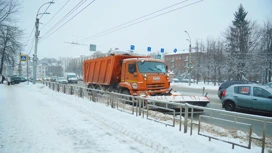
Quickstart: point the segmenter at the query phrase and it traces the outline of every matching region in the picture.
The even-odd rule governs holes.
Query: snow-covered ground
[[[214,140],[210,141],[205,137],[199,136],[195,132],[191,137],[189,133],[185,134],[178,130],[178,126],[171,127],[139,117],[113,109],[101,103],[96,103],[70,95],[56,92],[41,84],[29,85],[23,84],[9,86],[0,84],[0,153],[152,153],[164,152],[179,153],[245,153],[261,153],[261,148],[252,143],[252,149],[247,149],[239,147],[232,149],[231,145],[223,142]],[[233,139],[230,135],[227,139]]]

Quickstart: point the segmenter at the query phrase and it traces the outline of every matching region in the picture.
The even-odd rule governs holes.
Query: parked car
[[[221,100],[222,97],[222,94],[225,89],[226,89],[230,86],[236,84],[252,84],[253,82],[245,80],[228,80],[223,82],[222,82],[219,87],[218,90],[218,96]]]
[[[181,81],[177,78],[173,78],[172,81],[174,83],[179,83]]]
[[[13,84],[18,84],[22,82],[26,82],[27,81],[24,77],[18,76],[11,76],[10,79],[10,84],[15,85]]]
[[[66,78],[62,77],[57,77],[56,79],[56,83],[67,84],[68,82]]]
[[[272,88],[272,82],[270,82],[266,84],[268,86]]]
[[[237,109],[247,109],[256,111],[261,112],[267,112],[272,114],[272,88],[269,87],[256,84],[237,84],[229,87],[222,93],[222,100],[221,98],[222,103],[222,107],[229,111],[233,111]]]
[[[50,80],[51,82],[55,82],[57,78],[58,77],[54,76],[50,78]]]
[[[182,79],[181,78],[181,82],[186,83],[190,83],[188,82],[194,83],[197,82],[193,79],[192,79],[189,81],[189,79],[184,79],[186,78]]]

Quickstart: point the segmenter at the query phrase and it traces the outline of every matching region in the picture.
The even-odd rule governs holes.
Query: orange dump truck
[[[170,79],[166,72],[166,67],[163,61],[145,56],[141,56],[125,55],[120,54],[116,55],[110,55],[110,56],[87,60],[84,61],[84,81],[86,85],[90,88],[100,89],[112,91],[116,91],[124,94],[128,94],[137,96],[158,95],[169,95],[170,93],[169,87],[170,87]]]
[[[136,56],[125,54],[119,54],[115,55],[110,55],[106,57],[102,57],[94,59],[86,60],[84,62],[83,68],[84,78],[84,82],[87,86],[89,88],[119,92],[119,93],[137,96],[143,96],[148,98],[152,100],[165,100],[171,102],[188,103],[200,106],[206,106],[210,102],[208,98],[203,96],[185,96],[178,93],[171,93],[170,86],[170,80],[169,76],[167,72],[167,68],[163,61],[145,56]]]

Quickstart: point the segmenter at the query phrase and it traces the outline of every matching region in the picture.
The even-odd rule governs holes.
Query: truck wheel
[[[127,104],[131,104],[132,103],[127,101],[131,101],[131,98],[126,96],[122,96],[122,98],[124,101],[123,102]],[[130,95],[129,91],[126,89],[124,89],[124,91],[123,89],[121,93],[125,95]]]
[[[226,101],[224,105],[225,110],[230,111],[234,111],[235,109],[235,103],[231,101]]]

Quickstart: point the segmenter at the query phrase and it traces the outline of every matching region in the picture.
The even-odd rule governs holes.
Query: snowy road
[[[100,103],[95,103],[73,96],[53,91],[42,85],[26,85],[25,84],[12,86],[0,85],[0,153],[84,153],[117,153],[162,152],[188,152],[192,153],[197,152],[231,153],[242,152],[260,152],[260,148],[255,146],[250,150],[238,147],[232,150],[230,145],[217,141],[209,142],[206,138],[195,135],[184,134],[173,127],[166,127],[161,124],[115,110]]]

